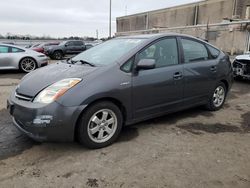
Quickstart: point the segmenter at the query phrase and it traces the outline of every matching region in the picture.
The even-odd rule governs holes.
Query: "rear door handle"
[[[175,74],[174,72],[173,79],[176,80],[182,79],[182,73],[180,72],[176,72]]]
[[[212,72],[216,72],[217,70],[216,66],[211,66],[210,69]]]

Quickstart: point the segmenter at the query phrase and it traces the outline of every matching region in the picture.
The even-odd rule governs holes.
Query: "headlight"
[[[40,92],[35,98],[33,102],[42,103],[43,103],[47,104],[52,102],[59,98],[61,96],[71,88],[78,84],[82,79],[78,78],[67,78],[69,79],[64,79],[53,84],[49,86]]]

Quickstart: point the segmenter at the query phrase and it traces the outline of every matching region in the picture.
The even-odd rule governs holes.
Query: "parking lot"
[[[233,187],[250,187],[250,112],[250,81],[236,81],[223,109],[217,112],[209,112],[200,107],[172,114],[124,128],[118,141],[109,147],[97,150],[89,150],[76,143],[36,143],[20,133],[12,124],[11,118],[6,109],[6,99],[25,74],[16,71],[0,72],[0,187],[100,187],[198,187]]]

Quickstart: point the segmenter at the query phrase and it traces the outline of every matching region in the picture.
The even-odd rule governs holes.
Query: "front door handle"
[[[180,72],[176,72],[175,74],[174,72],[173,78],[174,80],[178,80],[182,79],[182,73]]]

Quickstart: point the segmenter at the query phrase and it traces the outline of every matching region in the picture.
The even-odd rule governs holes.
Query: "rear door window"
[[[186,63],[196,62],[205,61],[209,59],[209,55],[207,49],[204,44],[201,43],[193,40],[183,38],[182,40],[181,38],[183,48],[185,64]]]
[[[83,46],[83,42],[81,41],[75,41],[74,44],[76,46]]]
[[[68,42],[65,44],[68,46],[74,46],[74,42],[72,41]]]

